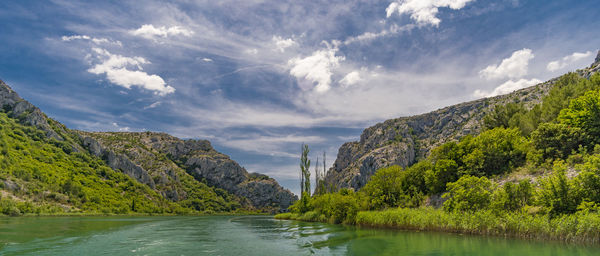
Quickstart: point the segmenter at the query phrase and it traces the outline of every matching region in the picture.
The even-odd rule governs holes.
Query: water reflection
[[[0,219],[0,255],[236,255],[369,255],[482,255],[486,256],[497,255],[600,255],[600,248],[592,246],[567,245],[553,242],[536,242],[490,237],[470,236],[440,233],[363,229],[347,226],[291,221],[276,220],[268,216],[246,216],[242,217],[220,216],[209,217],[160,217],[128,218],[86,217],[42,218],[12,218]]]

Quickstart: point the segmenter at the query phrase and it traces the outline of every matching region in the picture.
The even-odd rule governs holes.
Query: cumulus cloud
[[[304,90],[314,86],[314,90],[321,93],[329,90],[331,82],[332,70],[338,66],[341,61],[345,60],[345,56],[336,56],[337,48],[329,48],[327,49],[315,51],[312,55],[304,58],[294,58],[288,61],[288,65],[291,67],[290,74],[297,78],[300,85]]]
[[[150,62],[141,57],[126,57],[108,52],[107,50],[99,48],[92,48],[93,51],[100,62],[88,70],[88,72],[99,75],[101,74],[105,74],[108,80],[112,83],[129,89],[133,86],[135,86],[152,91],[156,94],[163,96],[174,92],[176,89],[168,85],[165,82],[160,76],[154,74],[150,75],[142,71],[142,64],[149,64]],[[134,67],[134,70],[129,69]]]
[[[476,0],[401,0],[392,2],[386,9],[386,14],[388,18],[395,13],[399,15],[405,14],[409,14],[411,19],[417,22],[417,24],[438,26],[441,21],[436,15],[439,11],[439,8],[449,8],[455,10],[463,9],[467,3],[475,1]]]
[[[86,35],[72,35],[70,36],[63,36],[61,37],[62,41],[69,42],[69,41],[78,40],[88,40],[98,45],[101,44],[112,44],[120,46],[123,44],[119,41],[114,41],[107,38],[99,38],[93,37]]]
[[[205,62],[212,62],[213,60],[209,58],[203,58],[202,60]]]
[[[360,75],[358,71],[354,71],[349,73],[341,80],[340,79],[340,84],[345,87],[353,85],[359,82],[361,79]]]
[[[516,81],[510,80],[506,82],[495,88],[492,92],[488,92],[480,90],[476,90],[473,95],[478,98],[487,97],[491,97],[495,96],[509,93],[517,90],[535,85],[541,83],[542,81],[534,78],[529,80],[525,79],[520,79]]]
[[[552,71],[552,72],[566,67],[568,65],[576,62],[580,60],[588,57],[592,55],[591,51],[584,52],[586,53],[574,52],[573,54],[566,56],[561,59],[547,63],[547,70]]]
[[[188,37],[194,34],[194,32],[186,28],[178,26],[167,27],[163,26],[159,27],[155,27],[151,24],[146,24],[137,29],[129,31],[129,33],[135,36],[139,36],[148,39],[155,39],[158,37],[166,38],[170,36],[178,36],[176,35],[188,36]]]
[[[366,32],[357,36],[350,37],[342,42],[346,45],[359,42],[366,42],[374,40],[378,38],[394,35],[403,32],[412,30],[416,26],[413,24],[409,24],[401,26],[394,24],[388,29],[384,29],[381,31],[376,33],[370,32]]]
[[[288,48],[297,45],[297,44],[294,40],[290,38],[284,39],[282,37],[278,36],[274,36],[272,40],[275,43],[276,49],[283,53],[287,47]]]
[[[524,48],[524,49],[516,51],[508,58],[503,59],[499,65],[491,65],[487,67],[479,72],[480,77],[490,80],[492,79],[513,78],[520,78],[527,75],[529,62],[534,56],[531,49]]]

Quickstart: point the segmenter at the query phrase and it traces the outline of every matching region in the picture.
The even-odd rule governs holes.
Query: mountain
[[[511,102],[522,103],[529,108],[540,102],[559,79],[555,78],[540,84],[504,95],[472,101],[443,108],[429,113],[418,115],[387,120],[364,130],[359,141],[345,143],[340,148],[333,166],[328,171],[325,178],[326,184],[333,189],[350,188],[357,190],[365,185],[371,176],[380,168],[396,165],[407,167],[427,156],[431,149],[446,142],[455,141],[465,136],[479,134],[482,130],[482,118],[489,113],[498,105],[504,105]],[[592,74],[600,71],[600,50],[594,62],[589,68],[576,71],[579,76],[589,78]]]
[[[164,133],[144,132],[87,132],[68,129],[60,123],[46,116],[41,110],[22,98],[0,79],[0,152],[0,211],[5,214],[17,215],[24,213],[129,213],[134,212],[157,213],[175,213],[251,211],[279,212],[284,210],[298,198],[289,191],[283,188],[273,179],[261,174],[250,173],[226,155],[216,151],[207,140],[182,140]]]

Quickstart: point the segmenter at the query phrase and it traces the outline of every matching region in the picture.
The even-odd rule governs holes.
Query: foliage
[[[443,205],[444,210],[449,211],[475,211],[487,208],[492,200],[492,182],[485,177],[477,177],[467,175],[463,176],[455,182],[449,183],[447,185],[449,193],[445,194],[444,196],[447,200]]]
[[[564,170],[558,168],[553,175],[544,179],[540,183],[541,187],[537,194],[539,204],[545,207],[552,215],[574,213],[577,209],[577,207],[581,201],[581,199],[576,191],[575,184],[567,179]]]
[[[489,114],[484,117],[483,121],[483,125],[485,129],[491,129],[499,127],[504,128],[511,128],[515,122],[515,118],[517,114],[523,114],[527,112],[527,110],[522,103],[509,103],[505,105],[499,105],[494,108]]]
[[[558,118],[561,123],[573,127],[580,128],[589,135],[594,143],[600,143],[600,90],[595,91],[589,91],[582,96],[571,101],[569,107],[562,110]]]
[[[469,137],[461,141],[459,145],[465,153],[462,161],[465,165],[460,169],[463,174],[473,175],[477,176],[502,174],[514,168],[524,164],[527,150],[527,141],[519,134],[518,130],[514,129],[495,128],[484,132],[478,136],[473,138]]]
[[[531,135],[531,139],[533,147],[541,152],[544,159],[550,159],[555,158],[564,159],[570,155],[574,151],[578,150],[580,146],[590,139],[584,133],[582,129],[575,127],[570,127],[564,124],[548,123],[543,123]]]
[[[510,182],[505,183],[501,188],[494,191],[492,198],[492,202],[490,208],[497,212],[510,211],[514,211],[519,210],[526,206],[532,204],[533,192],[534,187],[529,180],[522,180],[517,184]]]
[[[302,151],[300,164],[301,174],[301,196],[303,199],[306,195],[310,196],[311,192],[310,185],[310,162],[311,162],[308,158],[309,150],[310,152],[308,145],[304,144],[302,146]]]

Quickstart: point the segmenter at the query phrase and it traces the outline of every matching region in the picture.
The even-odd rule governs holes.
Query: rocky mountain
[[[482,129],[482,120],[485,115],[494,109],[495,105],[503,105],[511,102],[522,103],[530,107],[540,102],[543,96],[547,94],[557,80],[556,78],[540,84],[504,95],[467,102],[447,107],[428,113],[414,116],[391,119],[375,125],[364,130],[359,141],[345,143],[340,148],[333,166],[329,170],[325,178],[326,183],[334,189],[345,188],[359,189],[366,184],[369,179],[378,169],[392,165],[409,166],[421,158],[426,157],[431,149],[446,142],[457,140],[467,135],[474,135],[480,133]],[[579,75],[588,78],[594,73],[600,71],[600,50],[594,62],[589,68],[576,71]]]
[[[143,132],[133,133],[86,132],[68,129],[58,122],[47,117],[40,109],[23,99],[4,82],[0,80],[0,132],[0,143],[4,156],[0,157],[0,198],[9,199],[22,205],[29,203],[36,206],[47,205],[62,207],[64,211],[85,211],[89,209],[116,212],[138,211],[141,203],[148,204],[152,212],[165,212],[160,209],[168,206],[167,212],[179,211],[178,207],[202,212],[227,211],[242,209],[275,212],[284,210],[298,198],[289,191],[283,188],[273,179],[261,174],[249,174],[245,169],[225,155],[214,150],[208,140],[182,140],[164,133]],[[115,199],[114,204],[122,204],[118,207],[113,207],[100,199],[91,201],[90,197],[101,197],[101,191],[129,196]],[[108,184],[118,184],[124,182],[137,188],[138,194],[128,195],[132,190],[121,187],[99,189]],[[43,160],[47,155],[52,155],[55,160]],[[83,168],[91,172],[81,176]],[[54,166],[60,158],[62,165]],[[127,183],[127,176],[134,183]],[[73,193],[73,186],[77,187]]]
[[[186,200],[193,192],[186,179],[192,178],[213,187],[221,189],[243,199],[243,204],[259,209],[274,211],[286,209],[297,199],[290,191],[283,188],[273,179],[261,174],[250,174],[242,167],[226,155],[216,151],[207,140],[182,140],[165,133],[143,132],[78,132],[82,139],[84,147],[96,156],[104,158],[111,168],[121,170],[128,175],[156,190],[167,199],[174,201]]]

